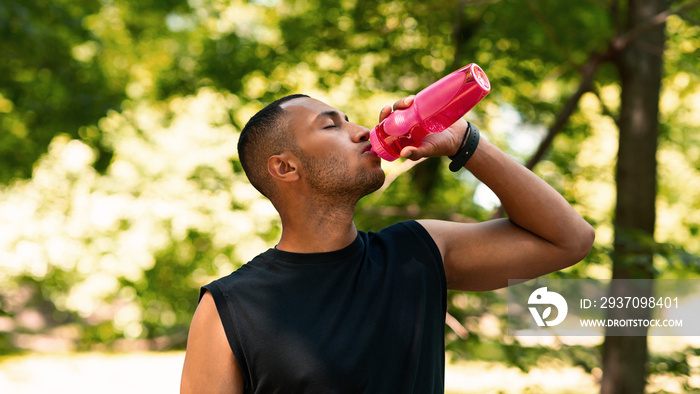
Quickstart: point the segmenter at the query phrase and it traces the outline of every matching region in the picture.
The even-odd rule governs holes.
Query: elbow
[[[583,260],[588,255],[592,248],[595,238],[595,229],[587,222],[582,220],[582,223],[577,230],[572,232],[572,236],[567,250],[568,250],[567,254],[570,256],[569,261],[569,266],[573,265]]]

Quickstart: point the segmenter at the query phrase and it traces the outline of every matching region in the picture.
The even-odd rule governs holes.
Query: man
[[[350,122],[342,112],[308,96],[292,95],[276,101],[254,116],[244,128],[239,143],[239,156],[250,182],[270,200],[280,214],[283,230],[278,244],[228,276],[205,286],[190,329],[181,385],[181,393],[294,393],[435,393],[444,391],[444,323],[447,289],[479,291],[506,287],[508,279],[529,279],[569,266],[584,258],[592,246],[594,231],[553,188],[487,141],[481,140],[464,167],[494,191],[500,199],[509,218],[469,224],[427,220],[401,222],[374,234],[358,231],[353,222],[354,207],[361,197],[378,189],[384,180],[379,158],[369,150],[369,129]],[[426,136],[420,147],[404,147],[401,156],[412,160],[464,152],[467,133],[477,133],[462,119],[443,132]],[[410,107],[414,96],[409,96],[381,110],[380,121],[394,110]]]

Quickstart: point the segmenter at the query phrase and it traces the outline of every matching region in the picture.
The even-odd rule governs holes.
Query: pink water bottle
[[[404,146],[419,146],[426,134],[441,132],[453,124],[470,110],[490,92],[490,84],[486,75],[478,65],[472,63],[457,70],[446,76],[419,92],[409,108],[394,111],[370,132],[371,149],[380,157],[388,161],[393,161],[400,157],[400,152]]]

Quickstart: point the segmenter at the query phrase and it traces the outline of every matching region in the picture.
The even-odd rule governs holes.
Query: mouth
[[[368,143],[364,149],[363,148],[362,154],[363,156],[366,155],[377,157],[379,156],[374,152],[371,149],[371,144]]]

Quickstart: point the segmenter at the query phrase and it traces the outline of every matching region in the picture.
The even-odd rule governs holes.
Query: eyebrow
[[[317,120],[324,117],[329,117],[334,118],[341,117],[341,115],[338,111],[332,110],[328,110],[322,112],[317,115],[316,120]],[[350,122],[346,114],[344,118],[347,122]]]

